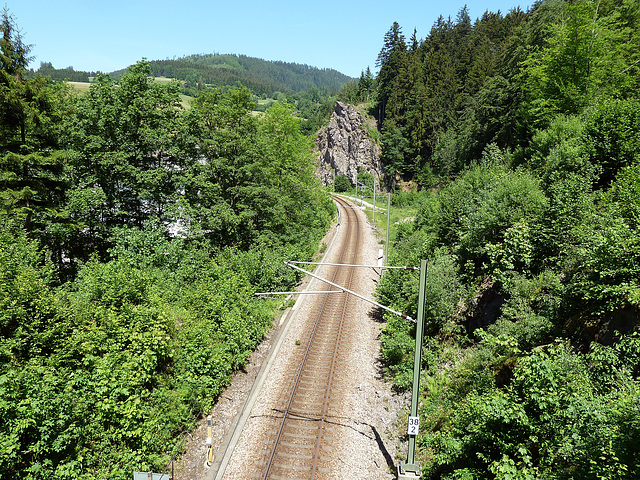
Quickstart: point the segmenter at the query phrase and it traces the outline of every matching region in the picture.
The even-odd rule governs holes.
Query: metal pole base
[[[421,476],[421,469],[419,464],[399,464],[397,468],[397,480],[418,480]]]

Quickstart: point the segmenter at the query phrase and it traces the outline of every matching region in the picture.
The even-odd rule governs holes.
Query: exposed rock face
[[[317,147],[319,154],[319,164],[318,175],[323,185],[332,185],[335,168],[335,175],[346,175],[354,185],[357,173],[370,173],[376,178],[378,185],[383,185],[383,168],[380,158],[380,149],[370,137],[364,124],[365,120],[353,105],[337,102],[330,119],[329,126],[319,132],[317,140]]]

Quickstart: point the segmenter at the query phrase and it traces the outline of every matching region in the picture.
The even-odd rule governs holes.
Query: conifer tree
[[[378,92],[381,109],[381,118],[383,121],[387,103],[392,93],[394,79],[398,75],[402,62],[403,58],[406,53],[406,46],[400,25],[396,22],[394,22],[388,32],[385,34],[383,46],[377,58],[376,64],[380,69],[378,76]]]
[[[26,144],[26,128],[25,123],[26,115],[24,74],[30,60],[29,54],[32,47],[24,43],[20,31],[17,27],[14,19],[6,7],[2,11],[0,23],[0,113],[1,117],[0,130],[1,139],[3,148],[9,145]]]
[[[62,90],[53,88],[41,77],[25,78],[30,56],[31,46],[25,43],[13,17],[6,7],[2,10],[0,23],[0,213],[20,221],[29,230],[36,229],[47,230],[46,225],[55,217],[63,195],[63,183],[61,178],[62,154],[57,148],[55,126],[60,118],[58,104]]]

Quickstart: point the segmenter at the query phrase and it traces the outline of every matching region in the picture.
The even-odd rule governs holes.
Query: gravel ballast
[[[207,468],[207,431],[206,418],[202,419],[197,429],[188,437],[182,459],[174,465],[174,480],[252,479],[255,475],[251,464],[264,446],[260,444],[260,439],[267,426],[263,419],[268,418],[282,386],[283,373],[290,354],[295,350],[305,316],[313,304],[313,295],[300,295],[294,307],[285,312],[254,353],[243,371],[237,372],[229,386],[220,397],[211,414],[213,424],[211,442],[216,461]],[[343,400],[343,414],[335,426],[335,457],[332,462],[338,478],[382,480],[394,479],[399,455],[406,455],[398,439],[398,413],[408,406],[409,400],[407,393],[400,395],[393,392],[390,383],[383,378],[383,367],[380,354],[380,331],[383,326],[373,305],[359,298],[356,304],[359,333],[350,343],[347,377],[344,382],[348,385]],[[375,231],[362,211],[357,211],[365,223],[362,241],[362,264],[376,266],[380,244]],[[379,277],[379,270],[364,268],[359,271],[352,289],[367,298],[371,298]],[[325,237],[324,242],[329,245],[324,257],[324,262],[333,262],[342,232],[340,227],[333,226]],[[324,289],[326,285],[316,279],[308,279],[302,287],[312,291]],[[319,266],[315,272],[322,277],[325,267]]]

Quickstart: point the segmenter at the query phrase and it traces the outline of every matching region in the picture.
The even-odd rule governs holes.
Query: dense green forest
[[[384,37],[375,75],[368,69],[340,90],[340,100],[367,104],[378,118],[388,188],[395,178],[414,181],[418,192],[393,194],[394,205],[415,210],[415,219],[396,225],[390,260],[397,265],[416,265],[428,258],[426,329],[417,448],[425,479],[634,479],[640,477],[640,333],[640,12],[637,0],[540,0],[527,11],[487,12],[474,22],[463,8],[455,19],[440,17],[422,40],[415,29],[408,40],[395,22]],[[281,264],[283,259],[310,257],[334,210],[313,179],[309,133],[318,123],[331,96],[312,86],[306,98],[281,89],[283,98],[260,116],[254,115],[256,85],[228,74],[236,68],[204,55],[185,59],[197,96],[188,110],[179,106],[179,84],[151,82],[151,73],[170,75],[143,60],[117,78],[99,74],[86,95],[76,96],[65,85],[28,72],[29,50],[7,9],[3,11],[0,57],[0,478],[130,478],[132,469],[163,471],[193,416],[210,405],[271,324],[274,305],[251,299],[254,291],[290,287],[298,278]],[[411,322],[387,314],[382,349],[388,372],[400,390],[410,385],[415,329]],[[383,275],[377,294],[380,301],[417,318],[418,275],[402,270]],[[200,63],[243,86],[198,89]],[[317,116],[313,123],[299,119],[305,104]]]
[[[394,195],[396,205],[414,205],[416,219],[397,226],[391,261],[398,265],[418,265],[421,258],[428,259],[425,320],[426,328],[417,448],[425,479],[634,479],[640,477],[640,229],[640,14],[637,0],[542,0],[525,12],[516,8],[505,14],[488,12],[473,22],[464,8],[455,20],[439,18],[423,40],[415,32],[407,40],[396,22],[384,37],[375,78],[368,72],[342,92],[354,101],[364,101],[372,92],[371,108],[382,120],[383,153],[388,173],[413,180],[421,191]],[[387,313],[382,347],[388,370],[400,388],[410,387],[415,325]],[[395,270],[382,277],[378,299],[416,318],[418,275]]]
[[[163,472],[197,415],[211,406],[236,369],[240,368],[270,326],[277,304],[254,298],[255,291],[292,288],[299,279],[282,261],[312,257],[336,209],[314,180],[310,138],[301,133],[299,120],[289,103],[275,103],[261,116],[254,115],[253,94],[245,87],[201,91],[189,109],[182,109],[177,84],[153,82],[149,62],[133,64],[118,80],[100,74],[87,93],[79,95],[64,84],[28,74],[29,48],[7,8],[2,11],[0,45],[0,479],[130,479],[134,470]]]
[[[315,133],[328,119],[340,91],[350,78],[332,69],[321,69],[299,64],[264,60],[241,55],[201,54],[170,60],[156,60],[147,62],[152,76],[172,79],[176,81],[180,93],[189,97],[197,97],[202,90],[223,92],[242,86],[248,88],[256,100],[261,100],[254,105],[254,110],[263,112],[277,101],[290,103],[295,109],[296,114],[301,120],[301,131],[307,135]],[[32,69],[25,73],[25,78],[45,78],[53,82],[95,82],[101,76],[100,72],[75,71],[72,67],[57,69],[49,62],[42,62],[38,70]],[[121,70],[108,74],[117,82],[126,70]]]
[[[30,70],[27,75],[32,77],[37,74],[43,77],[47,77],[54,81],[88,82],[97,77],[101,72],[95,72],[77,71],[71,66],[64,68],[56,68],[49,62],[41,62],[40,66],[37,71]]]
[[[234,85],[238,83],[246,86],[259,95],[265,95],[272,98],[276,92],[290,93],[299,92],[307,92],[313,89],[330,92],[336,92],[351,78],[333,69],[322,69],[300,64],[277,61],[268,61],[242,55],[201,54],[188,56],[174,60],[155,60],[150,62],[152,72],[157,76],[164,76],[185,81],[194,86],[209,84],[220,87],[226,85]]]
[[[181,89],[193,94],[209,86],[216,88],[243,85],[259,96],[274,98],[276,93],[292,94],[316,90],[336,94],[351,78],[333,69],[321,69],[307,65],[277,61],[268,61],[243,55],[219,54],[201,54],[182,57],[177,59],[155,60],[148,61],[152,76],[165,77],[175,79],[181,82]],[[88,82],[99,75],[99,72],[76,71],[71,67],[57,69],[49,62],[42,62],[38,70],[30,70],[27,75],[32,76],[38,74],[56,81],[73,81]],[[117,80],[127,69],[109,73]]]

